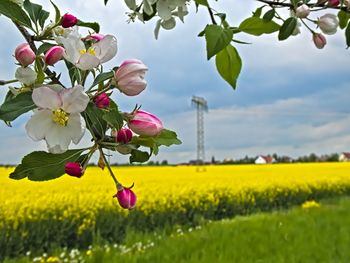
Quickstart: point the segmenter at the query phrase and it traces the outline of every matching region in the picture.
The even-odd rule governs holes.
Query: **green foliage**
[[[36,55],[40,55],[44,53],[50,49],[52,47],[56,45],[49,43],[46,42],[39,46],[38,50],[37,48],[37,52]]]
[[[86,110],[82,114],[85,120],[87,125],[87,129],[91,132],[92,135],[98,139],[100,139],[104,138],[107,128],[107,123],[104,119],[103,117],[105,114],[105,112],[94,105],[94,103],[90,102],[87,106]]]
[[[216,67],[219,73],[223,79],[231,85],[231,87],[235,89],[236,87],[237,80],[241,70],[242,66],[242,62],[240,57],[236,49],[236,48],[231,45],[229,45],[221,51],[216,55]]]
[[[195,0],[195,3],[198,5],[202,5],[208,7],[209,5],[208,6],[208,1],[206,0]]]
[[[50,1],[55,10],[55,23],[58,23],[61,19],[61,14],[59,9],[55,3],[51,0]]]
[[[93,85],[92,83],[91,88],[105,81],[114,77],[114,71],[112,70],[108,72],[99,73],[101,74],[97,75],[95,79],[94,80]]]
[[[342,10],[341,9],[338,13],[339,25],[340,28],[342,29],[346,28],[347,25],[350,18],[350,13]]]
[[[279,30],[280,26],[276,23],[273,21],[267,21],[258,17],[251,17],[246,19],[238,26],[241,31],[252,35],[259,36],[263,34],[268,34],[273,33]]]
[[[69,150],[61,154],[54,154],[41,151],[36,151],[31,153],[27,155],[23,158],[21,163],[16,167],[15,171],[10,174],[10,178],[17,180],[27,178],[33,181],[44,181],[53,179],[57,178],[61,176],[65,173],[64,167],[67,162],[74,162],[78,160],[80,156],[84,149],[80,149],[76,150]]]
[[[34,24],[37,26],[39,24],[41,28],[43,28],[45,22],[49,16],[50,13],[44,10],[43,10],[42,6],[31,2],[30,0],[24,0],[23,6],[25,10],[26,10]]]
[[[85,27],[93,29],[96,33],[99,33],[100,29],[100,25],[96,22],[84,22],[80,20],[78,20],[77,25],[78,26]]]
[[[36,107],[32,100],[32,93],[30,92],[24,92],[22,93],[21,93],[16,96],[6,97],[5,101],[4,102],[0,107],[0,119],[4,120],[5,121],[12,121],[24,113],[28,112]]]
[[[350,47],[350,23],[349,23],[345,31],[346,41],[347,47]]]
[[[150,155],[146,152],[138,150],[132,150],[131,152],[131,156],[129,158],[130,163],[138,162],[141,163],[148,161],[150,157]]]
[[[297,25],[297,18],[293,17],[289,17],[283,24],[280,29],[279,32],[278,38],[281,42],[281,40],[285,40],[291,36]]]
[[[227,46],[231,41],[233,36],[233,32],[229,29],[223,28],[221,26],[215,25],[207,25],[205,29],[205,34],[207,53],[207,58],[208,60]]]
[[[105,110],[104,114],[102,116],[103,120],[104,120],[108,123],[110,127],[118,130],[122,128],[123,124],[123,118],[119,112],[118,107],[115,102],[110,99],[110,106],[109,108]]]
[[[0,14],[2,14],[24,26],[29,27],[27,28],[32,28],[31,22],[30,19],[27,14],[23,11],[21,7],[13,2],[9,0],[1,0],[0,3]]]
[[[267,21],[271,21],[274,17],[276,13],[275,9],[273,9],[275,8],[271,9],[264,14],[263,19],[263,20]]]

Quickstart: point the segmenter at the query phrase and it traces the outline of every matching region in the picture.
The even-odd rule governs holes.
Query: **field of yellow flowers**
[[[56,247],[67,247],[86,248],[97,238],[107,241],[115,242],[122,241],[129,229],[151,231],[157,228],[177,224],[196,224],[205,219],[218,219],[235,215],[288,207],[295,204],[300,204],[307,200],[316,200],[328,197],[350,194],[350,163],[320,163],[312,164],[207,166],[205,172],[196,172],[196,167],[169,166],[165,167],[114,167],[114,172],[125,187],[135,182],[134,191],[138,198],[136,208],[130,212],[120,208],[116,200],[111,197],[117,192],[107,172],[94,167],[89,168],[83,177],[79,179],[65,175],[56,180],[46,182],[16,181],[7,178],[13,168],[0,168],[0,248],[0,260],[6,256],[15,256],[30,251],[46,250]]]

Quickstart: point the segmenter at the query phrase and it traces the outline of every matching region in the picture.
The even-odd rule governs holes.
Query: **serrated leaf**
[[[159,135],[155,137],[154,136],[154,141],[159,145],[170,146],[176,144],[174,145],[179,145],[183,142],[177,138],[177,134],[173,131],[167,130],[168,129],[163,129]]]
[[[84,22],[80,20],[78,20],[77,25],[78,26],[85,27],[93,29],[96,33],[99,33],[100,29],[100,27],[98,23],[96,22]]]
[[[241,70],[242,64],[241,58],[240,57],[236,49],[236,48],[229,44],[226,48],[219,52],[216,56],[216,67],[218,71],[222,78],[226,81],[235,89],[236,87],[236,83]]]
[[[114,101],[110,100],[110,106],[104,113],[102,117],[109,125],[112,128],[114,128],[118,130],[122,128],[123,126],[123,118],[119,112],[118,107],[115,103]]]
[[[19,5],[14,3],[10,0],[1,0],[0,3],[0,14],[2,14],[15,21],[22,25],[32,29],[32,25],[29,17],[28,16],[22,9]]]
[[[252,17],[245,19],[239,26],[239,30],[252,35],[259,36],[263,34],[268,34],[273,33],[279,30],[280,26],[276,23],[273,21],[266,21],[260,18],[256,17]]]
[[[42,151],[36,151],[31,153],[27,155],[23,158],[21,163],[16,167],[15,171],[10,174],[10,178],[18,180],[28,177],[29,180],[36,181],[42,181],[51,180],[57,178],[61,176],[65,173],[64,167],[67,162],[74,162],[78,160],[80,156],[84,149],[80,149],[76,150],[69,150],[61,154],[55,154],[49,153]]]
[[[138,162],[141,163],[145,162],[149,160],[150,156],[147,152],[145,152],[138,150],[132,150],[131,152],[131,156],[129,158],[130,163]]]
[[[278,39],[281,40],[279,41],[285,40],[290,37],[293,33],[297,25],[297,18],[294,17],[290,17],[286,20],[285,20],[279,31]]]
[[[114,77],[114,71],[112,70],[113,71],[105,72],[104,72],[98,75],[94,80],[93,85],[92,83],[91,88],[99,84],[100,83],[105,81]]]
[[[6,100],[0,107],[0,119],[4,120],[5,121],[12,121],[24,113],[28,112],[36,107],[33,101],[32,100],[32,93],[30,92],[25,92],[21,93],[16,96]]]
[[[87,107],[83,114],[82,114],[85,120],[87,125],[86,126],[93,135],[98,139],[102,139],[105,135],[105,133],[107,129],[107,123],[103,118],[104,112],[100,109],[95,106],[92,102],[90,102]]]
[[[231,41],[233,36],[233,32],[229,29],[225,29],[220,26],[216,25],[207,25],[205,29],[205,34],[207,53],[207,58],[208,60],[228,45]]]

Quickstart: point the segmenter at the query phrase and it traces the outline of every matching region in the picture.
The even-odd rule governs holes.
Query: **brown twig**
[[[24,27],[17,23],[18,22],[13,21],[13,22],[17,28],[21,33],[34,52],[37,53],[37,49],[34,42],[34,38]],[[50,69],[46,68],[44,72],[45,72],[47,76],[51,79],[53,83],[60,84],[62,87],[63,85],[56,76],[56,73],[52,72]]]

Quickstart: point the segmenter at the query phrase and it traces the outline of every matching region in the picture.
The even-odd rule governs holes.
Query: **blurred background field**
[[[176,227],[187,229],[202,225],[211,220],[216,220],[265,211],[290,207],[301,204],[308,200],[316,200],[347,195],[350,193],[350,163],[316,163],[312,164],[249,165],[207,166],[205,172],[196,172],[195,166],[133,167],[116,167],[112,168],[126,187],[135,182],[134,190],[138,197],[137,208],[129,212],[121,209],[116,200],[111,197],[115,194],[112,181],[107,172],[91,166],[80,180],[66,175],[57,180],[48,182],[14,181],[7,178],[13,168],[1,168],[0,184],[1,186],[0,197],[2,201],[0,207],[0,259],[18,257],[29,252],[33,255],[45,253],[59,248],[78,249],[87,252],[92,244],[121,244],[126,242],[134,232],[147,235]]]

